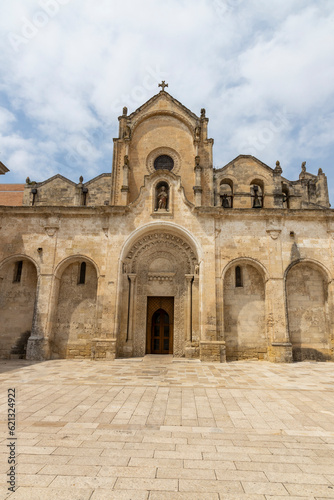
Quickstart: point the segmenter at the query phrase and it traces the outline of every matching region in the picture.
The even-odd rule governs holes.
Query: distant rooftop
[[[23,202],[23,196],[25,184],[0,184],[0,206],[22,206]]]

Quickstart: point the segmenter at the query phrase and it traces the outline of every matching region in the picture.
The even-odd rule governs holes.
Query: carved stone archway
[[[172,353],[178,357],[184,356],[187,347],[191,347],[192,341],[199,336],[198,328],[199,320],[193,320],[194,311],[199,312],[198,302],[199,298],[198,288],[198,258],[195,250],[191,243],[184,238],[165,229],[163,230],[152,230],[136,240],[124,255],[122,270],[122,297],[120,303],[120,330],[118,336],[118,356],[143,356],[146,352],[146,342],[147,320],[146,316],[148,297],[174,297],[174,339]]]

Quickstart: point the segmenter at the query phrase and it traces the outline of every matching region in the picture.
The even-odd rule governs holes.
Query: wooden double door
[[[173,354],[173,333],[174,299],[173,297],[148,297],[147,316],[147,353],[154,354]]]

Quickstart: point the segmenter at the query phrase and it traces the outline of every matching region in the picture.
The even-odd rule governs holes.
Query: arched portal
[[[119,311],[119,327],[117,343],[117,356],[142,356],[146,353],[152,353],[156,350],[152,344],[152,316],[159,309],[165,310],[169,316],[170,334],[168,352],[180,357],[184,355],[186,347],[199,340],[199,289],[198,258],[196,249],[186,234],[173,227],[164,226],[155,228],[151,225],[141,237],[133,238],[133,243],[126,246],[123,255],[121,283],[122,289],[120,296]],[[161,339],[159,345],[163,342],[167,346],[167,339]]]

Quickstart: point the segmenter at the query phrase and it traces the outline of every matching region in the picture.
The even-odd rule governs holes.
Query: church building
[[[163,81],[159,93],[129,115],[125,106],[119,120],[119,135],[113,141],[112,171],[87,181],[81,176],[77,184],[59,174],[40,183],[27,179],[26,185],[0,185],[0,358],[7,359],[18,357],[25,351],[27,359],[38,360],[66,358],[102,360],[170,354],[175,357],[217,362],[251,359],[285,362],[308,360],[333,361],[334,249],[334,214],[330,208],[326,176],[320,168],[317,174],[308,173],[303,162],[298,180],[292,181],[285,178],[279,161],[270,167],[253,156],[241,154],[220,168],[213,168],[213,140],[208,135],[208,119],[204,108],[196,115],[170,95]],[[9,170],[0,162],[0,175]]]

